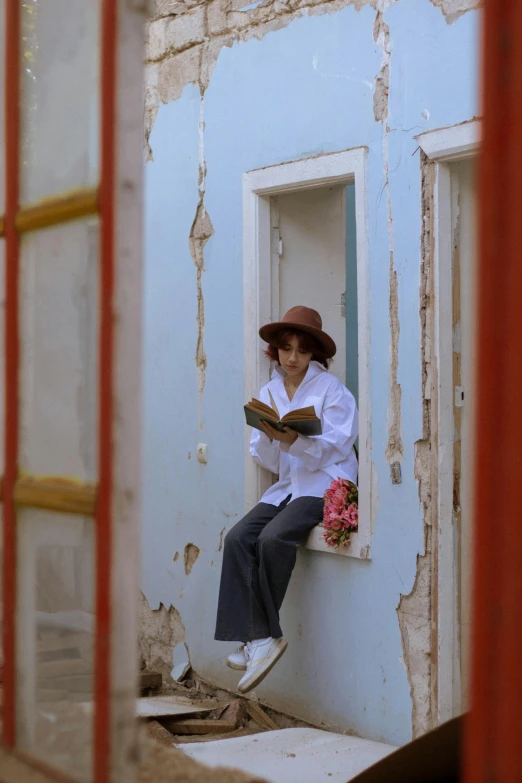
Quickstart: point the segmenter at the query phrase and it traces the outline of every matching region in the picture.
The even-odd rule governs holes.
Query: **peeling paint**
[[[189,238],[189,246],[191,255],[196,268],[197,322],[196,364],[198,376],[198,417],[199,429],[203,430],[202,411],[202,397],[205,385],[207,359],[204,347],[204,301],[202,285],[202,277],[204,270],[204,247],[215,231],[213,227],[205,207],[205,189],[206,167],[204,153],[204,91],[200,90],[199,148],[199,170],[198,185],[199,199]]]
[[[434,175],[434,166],[421,152],[421,195],[422,217],[420,305],[422,387],[423,416],[422,421],[422,439],[415,443],[415,474],[423,516],[424,550],[417,558],[417,570],[413,588],[409,595],[402,596],[397,610],[398,614],[405,664],[411,692],[413,737],[419,736],[432,728],[436,721],[436,677],[437,665],[434,635],[436,630],[433,620],[436,613],[436,568],[433,563],[436,535],[436,494],[433,490],[435,461],[432,452],[432,406],[434,402],[431,387],[433,380],[431,365],[431,346],[432,310],[431,306],[433,242],[433,211],[432,206]]]
[[[452,24],[467,12],[481,8],[483,4],[482,0],[429,0],[435,7],[440,9],[448,24]]]
[[[415,581],[411,592],[407,595],[401,595],[397,611],[401,635],[403,653],[410,690],[412,705],[412,735],[414,739],[432,729],[431,699],[431,528],[425,527],[425,553],[417,556],[417,567]]]
[[[179,558],[180,557],[179,552],[176,552],[173,558],[173,562],[176,563]]]
[[[220,533],[219,541],[218,552],[221,552],[223,547],[223,537],[226,530],[226,526],[225,528],[224,526]]]
[[[139,615],[139,649],[140,655],[147,668],[161,672],[165,678],[170,679],[170,675],[173,665],[173,650],[179,644],[185,642],[185,628],[178,611],[173,605],[167,608],[161,603],[157,609],[151,609],[144,594],[140,592]]]
[[[191,543],[186,545],[184,552],[184,560],[185,572],[187,576],[190,574],[192,569],[200,554],[200,549],[195,545]]]
[[[260,39],[269,33],[286,27],[295,19],[307,15],[329,14],[351,5],[358,11],[365,6],[376,8],[381,5],[385,8],[395,0],[290,0],[284,4],[277,0],[266,0],[249,9],[239,0],[188,0],[182,3],[157,0],[155,13],[147,28],[146,58],[145,131],[147,161],[153,158],[148,142],[160,103],[166,103],[178,99],[187,83],[199,84],[202,94],[206,89],[222,48],[254,38]]]
[[[385,182],[384,187],[387,197],[388,238],[389,244],[389,312],[390,336],[389,394],[387,424],[388,436],[386,451],[386,462],[391,466],[395,463],[399,463],[399,470],[395,467],[394,475],[399,474],[403,453],[401,412],[402,390],[397,380],[398,374],[398,356],[400,331],[399,314],[399,300],[397,272],[394,265],[394,248],[393,215],[389,171],[388,137],[390,130],[388,123],[388,96],[390,80],[391,56],[391,46],[389,28],[384,20],[383,12],[387,4],[385,0],[380,0],[374,26],[374,41],[382,50],[381,68],[376,78],[374,96],[374,118],[383,124],[383,154]],[[394,483],[401,483],[395,478]]]

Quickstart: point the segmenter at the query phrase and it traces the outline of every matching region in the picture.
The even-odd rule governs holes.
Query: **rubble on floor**
[[[267,783],[265,779],[233,769],[228,766],[216,769],[211,769],[187,757],[187,755],[176,749],[168,749],[156,743],[151,741],[146,750],[146,758],[140,768],[138,776],[137,783]]]
[[[170,691],[170,696],[159,697],[181,705],[176,714],[153,717],[144,722],[149,739],[156,741],[154,747],[162,746],[162,759],[166,765],[171,754],[179,754],[181,750],[189,759],[209,765],[206,781],[213,780],[212,773],[232,764],[238,774],[263,777],[267,783],[335,783],[345,783],[395,750],[389,745],[321,730],[269,709],[250,696],[243,698],[211,686],[192,673],[183,684],[175,683],[164,686],[163,691]],[[190,713],[182,714],[182,705],[188,701],[184,694],[189,694],[188,704],[193,708]],[[223,780],[235,780],[227,770]],[[198,707],[202,709],[198,715],[195,711]]]

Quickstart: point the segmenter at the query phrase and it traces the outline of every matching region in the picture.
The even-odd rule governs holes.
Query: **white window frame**
[[[425,133],[417,137],[418,145],[435,164],[434,210],[434,354],[437,370],[437,485],[436,489],[438,526],[437,563],[437,700],[438,722],[443,723],[460,711],[460,662],[458,634],[458,549],[453,532],[453,527],[439,523],[453,518],[453,460],[454,438],[453,427],[452,318],[452,287],[441,283],[452,279],[452,247],[451,164],[477,155],[480,146],[481,130],[480,119],[466,123]]]
[[[359,531],[352,536],[350,546],[337,554],[363,559],[370,558],[371,530],[371,465],[370,368],[370,311],[368,249],[368,218],[366,176],[367,162],[367,148],[361,147],[349,150],[267,167],[245,173],[243,178],[244,274],[244,395],[246,400],[258,394],[260,388],[269,381],[270,364],[264,354],[258,331],[261,325],[272,321],[273,304],[272,295],[270,196],[313,188],[355,183],[358,318],[360,443],[359,466]],[[250,428],[245,425],[245,498],[246,510],[252,509],[271,482],[271,474],[255,464],[249,453]],[[337,551],[328,548],[322,539],[320,528],[315,528],[306,544],[307,548],[332,553]]]

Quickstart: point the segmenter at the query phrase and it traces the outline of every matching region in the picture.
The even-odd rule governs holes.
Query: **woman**
[[[282,321],[261,327],[259,334],[268,345],[267,356],[277,363],[272,379],[260,392],[260,400],[270,406],[272,397],[282,417],[291,410],[312,405],[322,423],[322,435],[307,438],[287,428],[281,433],[265,422],[264,433],[254,429],[250,440],[250,453],[258,464],[279,476],[279,480],[263,495],[260,503],[229,531],[225,540],[215,639],[225,641],[240,641],[243,645],[227,659],[227,666],[246,672],[238,684],[238,692],[245,693],[258,686],[287,648],[279,622],[279,613],[295,563],[297,546],[305,541],[312,528],[322,521],[324,492],[333,480],[341,477],[357,483],[357,458],[353,447],[358,434],[358,413],[354,397],[338,379],[328,372],[329,362],[336,352],[335,342],[323,331],[320,314],[308,307],[298,306],[287,312]]]

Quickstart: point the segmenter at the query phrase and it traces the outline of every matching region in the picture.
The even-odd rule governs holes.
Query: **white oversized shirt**
[[[264,493],[260,501],[278,506],[289,494],[294,499],[304,496],[322,497],[334,478],[345,478],[357,484],[358,462],[353,446],[358,435],[358,412],[354,396],[340,381],[317,362],[312,361],[291,402],[284,386],[284,372],[277,366],[270,382],[260,390],[260,400],[270,406],[270,391],[281,417],[293,410],[309,406],[313,406],[322,423],[322,435],[307,437],[299,434],[297,440],[290,446],[271,439],[257,429],[253,429],[250,444],[250,452],[255,461],[264,468],[279,476],[279,480]]]

